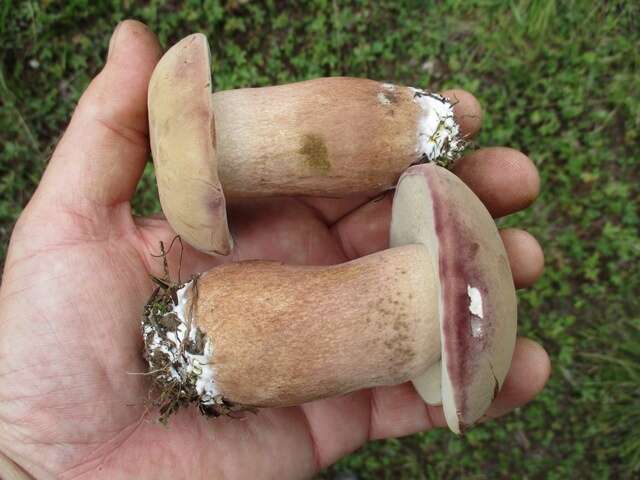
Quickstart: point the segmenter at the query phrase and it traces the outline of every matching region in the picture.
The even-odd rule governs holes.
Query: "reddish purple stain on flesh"
[[[218,192],[216,192],[209,195],[207,201],[207,208],[211,211],[216,213],[225,208],[225,204],[223,195]]]
[[[436,233],[439,240],[439,269],[443,310],[442,316],[443,322],[444,346],[447,352],[447,372],[454,389],[455,404],[462,429],[468,409],[466,392],[464,387],[471,384],[479,366],[483,352],[489,345],[493,317],[492,306],[488,301],[488,286],[479,269],[478,262],[482,255],[482,246],[474,239],[474,235],[469,226],[464,224],[455,208],[451,208],[450,200],[447,196],[445,181],[436,174],[425,175],[431,192]],[[468,286],[478,289],[482,297],[483,318],[477,317],[470,312],[470,298],[467,290]],[[472,320],[480,323],[481,333],[473,335]]]

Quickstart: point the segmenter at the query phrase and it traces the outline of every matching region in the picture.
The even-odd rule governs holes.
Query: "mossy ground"
[[[462,439],[441,430],[397,440],[373,442],[320,475],[335,479],[350,472],[358,478],[629,478],[640,472],[640,273],[637,264],[640,253],[640,169],[640,74],[638,48],[640,41],[640,4],[630,1],[605,2],[536,0],[412,1],[340,1],[316,0],[305,2],[188,0],[184,2],[159,1],[37,1],[5,0],[0,2],[0,145],[0,237],[3,255],[15,219],[29,198],[82,90],[102,65],[112,26],[127,16],[147,22],[165,46],[194,31],[206,32],[212,42],[215,89],[282,83],[321,76],[345,74],[434,89],[461,87],[476,93],[485,110],[484,128],[477,141],[481,145],[506,145],[525,151],[541,170],[543,192],[536,205],[500,224],[526,227],[539,238],[546,252],[546,272],[536,287],[520,294],[520,332],[541,342],[550,351],[554,371],[547,389],[535,402],[504,419],[471,431]],[[159,209],[150,165],[135,200],[136,211],[143,213]]]

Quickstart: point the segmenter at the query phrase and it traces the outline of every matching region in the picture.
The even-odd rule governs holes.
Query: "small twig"
[[[455,99],[455,102],[449,102],[451,106],[451,107],[455,107],[456,105],[460,103],[460,100],[454,92],[453,98]]]
[[[178,284],[181,284],[181,268],[183,256],[184,249],[184,245],[179,235],[175,235],[169,246],[168,250],[165,251],[164,242],[160,240],[160,247],[161,251],[159,255],[151,254],[152,257],[157,258],[163,258],[163,267],[164,273],[166,280],[170,283],[170,277],[167,258],[168,255],[171,251],[176,240],[178,240],[181,248],[179,257],[178,274]]]
[[[160,372],[161,372],[165,369],[157,369],[155,370],[154,370],[146,372],[126,372],[127,375],[136,375],[145,376],[154,374]]]

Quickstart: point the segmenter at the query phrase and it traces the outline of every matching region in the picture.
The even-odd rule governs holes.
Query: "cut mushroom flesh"
[[[428,247],[439,270],[439,312],[442,349],[441,362],[441,397],[447,424],[453,432],[460,433],[481,419],[500,389],[508,371],[515,345],[517,309],[516,295],[507,255],[493,219],[482,203],[468,187],[452,173],[436,165],[418,165],[407,170],[400,179],[394,198],[390,239],[391,247],[414,243],[423,244]],[[437,382],[432,380],[432,372],[427,372],[415,380],[417,390],[429,404],[439,397],[436,392],[424,393],[430,389],[437,388]]]

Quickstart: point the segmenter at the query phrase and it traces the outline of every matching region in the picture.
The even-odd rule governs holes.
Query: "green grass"
[[[544,191],[534,207],[503,222],[527,228],[539,238],[546,252],[546,273],[535,288],[520,294],[520,332],[541,342],[552,355],[553,374],[546,391],[534,402],[503,420],[475,429],[462,439],[441,431],[370,444],[322,474],[327,479],[352,472],[359,478],[619,478],[640,475],[640,270],[636,264],[640,256],[640,172],[640,76],[638,46],[640,42],[640,7],[636,2],[451,0],[435,2],[403,1],[309,1],[285,8],[286,2],[203,1],[167,2],[151,0],[143,7],[132,1],[92,2],[85,0],[24,2],[6,1],[0,4],[1,69],[0,74],[0,254],[3,258],[12,225],[30,196],[82,90],[102,65],[111,29],[117,21],[130,16],[147,22],[165,46],[193,31],[204,31],[212,41],[215,89],[282,83],[320,76],[343,74],[438,88],[461,86],[477,94],[487,114],[479,145],[508,145],[525,151],[540,169]],[[147,213],[158,207],[150,168],[136,198],[136,210]]]

